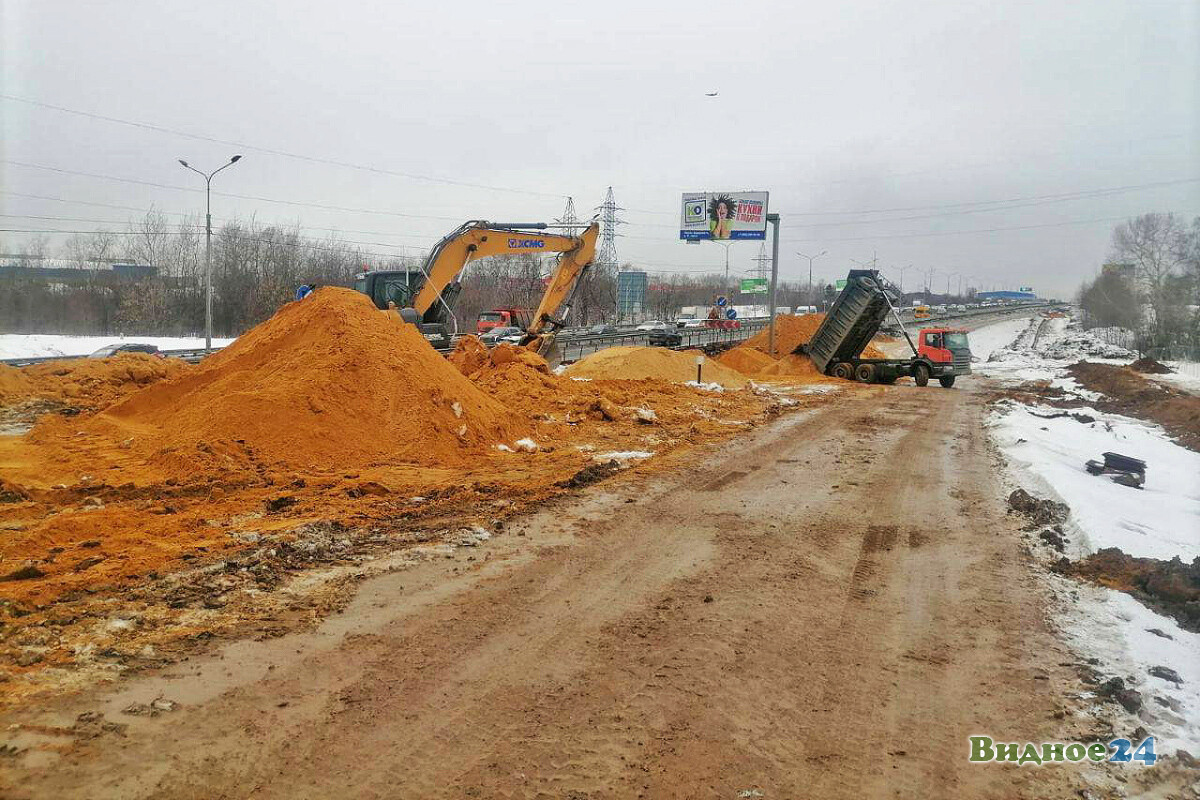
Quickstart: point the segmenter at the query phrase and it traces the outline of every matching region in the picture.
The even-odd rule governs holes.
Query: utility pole
[[[212,228],[211,205],[211,180],[216,174],[232,165],[241,159],[242,155],[234,155],[228,163],[210,173],[206,173],[189,165],[184,159],[177,160],[184,167],[204,177],[206,184],[206,236],[205,259],[205,348],[206,352],[211,352],[212,328],[212,292],[211,269],[211,246]]]
[[[814,256],[809,256],[799,252],[796,253],[803,258],[807,259],[809,263],[808,278],[807,301],[809,305],[815,305],[812,293],[812,284],[813,262],[817,259],[827,254],[827,250],[824,250]]]
[[[779,256],[780,216],[776,213],[767,213],[767,220],[773,228],[772,263],[769,291],[769,326],[768,351],[771,356],[775,357],[775,344],[776,314],[775,314]]]

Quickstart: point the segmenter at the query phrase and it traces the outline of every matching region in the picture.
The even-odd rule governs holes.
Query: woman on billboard
[[[710,232],[713,239],[730,239],[732,232],[732,224],[735,214],[736,202],[726,195],[718,195],[711,200],[709,206],[709,215],[710,219],[709,226]]]

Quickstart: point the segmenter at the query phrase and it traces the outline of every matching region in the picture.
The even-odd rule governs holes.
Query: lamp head
[[[186,168],[190,168],[190,166],[186,161],[182,159],[178,159],[178,163],[179,163]]]
[[[238,154],[240,155],[235,155],[231,158],[230,163],[235,163],[242,158],[242,155]]]

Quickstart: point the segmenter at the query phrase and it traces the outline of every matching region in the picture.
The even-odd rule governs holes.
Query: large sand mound
[[[653,379],[674,382],[696,381],[696,352],[675,351],[656,347],[612,347],[594,353],[568,367],[564,374],[571,377],[618,380],[630,380]],[[702,380],[707,383],[717,383],[728,388],[744,387],[748,381],[742,374],[711,359],[705,358],[702,373]]]
[[[130,446],[158,463],[175,467],[206,466],[344,469],[384,463],[442,464],[460,462],[472,448],[485,448],[520,434],[521,424],[505,408],[481,392],[431,347],[416,329],[376,310],[365,296],[348,289],[325,288],[301,302],[288,303],[270,319],[237,339],[234,343],[176,379],[150,386],[92,419],[88,429],[116,439],[131,439]]]

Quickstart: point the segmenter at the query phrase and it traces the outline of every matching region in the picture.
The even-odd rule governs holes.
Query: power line
[[[1128,220],[1131,215],[1122,216],[1069,221],[1021,226],[941,232],[896,234],[832,239],[826,237],[792,240],[790,241],[821,242],[868,241],[879,239],[908,238],[917,238],[947,236],[982,233],[988,233],[1058,227]]]
[[[201,141],[226,145],[245,150],[260,152],[293,159],[409,179],[447,185],[560,199],[566,195],[475,183],[399,171],[321,157],[300,154],[187,132],[154,124],[123,119],[79,110],[6,94],[0,94],[1,99],[83,117]]]
[[[1091,199],[1145,190],[1200,182],[1200,177],[1087,190],[1076,192],[985,201],[975,201],[952,204],[854,211],[822,212],[780,212],[787,216],[812,216],[891,213],[908,211],[964,208],[968,206],[998,206],[994,208],[976,208],[936,214],[861,220],[852,220],[823,223],[801,223],[798,227],[826,227],[884,223],[946,217],[1008,210],[1083,199]],[[628,223],[640,227],[657,227],[675,229],[674,224]]]
[[[362,213],[418,219],[434,219],[461,222],[461,217],[455,217],[414,214],[374,209],[365,209],[247,195],[214,191],[212,194],[217,196],[302,207],[308,207],[355,213]],[[173,185],[67,169],[7,159],[0,159],[0,163],[5,163],[27,168],[112,181],[180,191],[203,193],[204,189],[186,186]]]
[[[134,236],[143,235],[140,231],[84,230],[0,228],[0,233],[59,234]],[[309,242],[292,242],[245,235],[239,235],[234,237],[240,240],[258,242],[264,244],[329,251],[336,251],[336,247]],[[353,254],[360,256],[370,256],[393,259],[403,257],[403,254],[393,253],[382,253],[366,251],[357,251]],[[339,244],[358,244],[388,247],[404,247],[406,246],[375,242],[361,242],[353,240],[339,240]],[[162,235],[184,236],[192,231],[166,231]]]

